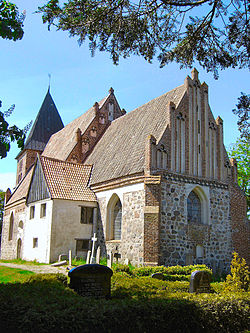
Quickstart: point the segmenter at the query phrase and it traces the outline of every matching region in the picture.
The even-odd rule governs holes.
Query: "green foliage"
[[[0,264],[1,262],[6,263],[13,263],[23,265],[47,265],[44,263],[40,263],[35,260],[33,261],[28,261],[18,258],[20,259],[9,259],[11,260],[4,259],[0,260]]]
[[[241,96],[238,99],[238,104],[236,105],[236,109],[233,110],[233,113],[237,115],[239,119],[237,123],[239,131],[240,131],[241,135],[241,139],[244,139],[249,141],[250,137],[250,126],[249,122],[250,116],[250,95],[247,95],[241,92]]]
[[[23,22],[25,18],[25,12],[20,15],[19,14],[17,6],[9,1],[1,0],[0,3],[0,37],[14,41],[22,39],[24,33],[23,28]]]
[[[155,273],[162,273],[165,281],[190,281],[190,277],[192,272],[196,270],[201,270],[209,272],[212,276],[212,271],[205,265],[200,265],[178,266],[180,265],[167,267],[163,266],[147,266],[136,268],[130,265],[114,264],[112,267],[113,271],[116,272],[124,273],[128,276],[139,277],[148,277]]]
[[[26,281],[28,277],[34,274],[33,272],[25,270],[13,268],[2,266],[0,266],[0,283],[10,283]]]
[[[250,214],[250,141],[246,139],[242,138],[239,138],[236,142],[236,143],[231,146],[228,153],[230,158],[235,158],[237,162],[238,182],[239,185],[241,189],[245,192],[247,200],[248,214]]]
[[[138,276],[136,277],[145,276],[150,276],[155,273],[162,273],[166,279],[166,280],[173,281],[189,280],[191,273],[196,270],[201,270],[206,271],[212,274],[212,271],[205,265],[196,265],[182,266],[176,265],[178,266],[172,266],[168,267],[162,266],[144,267],[136,268],[132,271],[133,276]]]
[[[112,300],[87,298],[81,297],[65,285],[65,277],[60,275],[34,275],[27,281],[23,283],[7,284],[0,284],[0,332],[30,332],[34,330],[41,332],[77,332],[186,332],[207,332],[211,333],[224,332],[242,332],[249,328],[249,308],[250,302],[248,293],[231,294],[191,294],[187,292],[188,282],[170,282],[160,281],[145,277],[139,279],[131,277],[124,278],[115,273],[112,279]]]
[[[15,105],[12,105],[8,110],[4,112],[0,112],[0,158],[5,158],[10,149],[10,142],[12,142],[16,141],[18,146],[18,147],[22,149],[24,145],[24,141],[26,137],[26,133],[27,133],[31,126],[32,122],[25,126],[23,130],[18,128],[16,125],[10,126],[9,125],[5,118],[11,115],[12,112],[14,111]],[[0,100],[0,108],[2,107],[2,103]]]
[[[73,258],[72,261],[72,266],[77,266],[84,265],[86,264],[86,260],[84,259]],[[105,265],[106,267],[107,263],[107,259],[105,258],[100,258],[100,263],[101,265]]]
[[[49,30],[52,24],[59,30],[68,31],[70,36],[76,36],[81,45],[87,38],[90,42],[89,47],[93,56],[96,49],[108,52],[111,56],[114,64],[118,64],[120,57],[127,57],[133,54],[140,55],[150,63],[156,55],[162,67],[172,61],[179,63],[181,67],[191,67],[195,60],[208,71],[213,71],[217,78],[219,68],[224,69],[230,67],[249,67],[249,17],[250,5],[243,0],[233,0],[229,3],[222,0],[218,1],[200,0],[187,1],[181,0],[142,1],[116,0],[111,1],[107,0],[69,0],[61,5],[58,0],[50,0],[47,4],[39,8],[38,12],[42,14],[43,22],[48,24]]]
[[[250,290],[250,282],[249,269],[244,258],[240,258],[238,254],[239,253],[234,252],[233,254],[233,258],[231,264],[231,275],[228,275],[226,280],[225,289],[227,291],[236,291],[234,292],[246,291]]]

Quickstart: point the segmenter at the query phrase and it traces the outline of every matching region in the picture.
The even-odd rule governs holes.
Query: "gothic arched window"
[[[122,215],[122,205],[120,200],[118,196],[116,194],[111,197],[107,209],[108,216],[107,214],[107,226],[106,231],[107,229],[106,235],[106,239],[109,240],[120,240],[121,238]]]
[[[195,223],[201,223],[201,202],[199,196],[193,191],[191,191],[187,199],[187,208],[188,222]]]
[[[120,200],[118,200],[115,205],[114,207],[113,226],[113,235],[115,240],[120,240],[121,238],[121,231],[122,213],[122,206]]]
[[[14,218],[13,211],[11,214],[9,228],[9,241],[13,239],[13,234],[14,222]]]

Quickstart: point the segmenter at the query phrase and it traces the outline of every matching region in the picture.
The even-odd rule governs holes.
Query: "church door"
[[[19,237],[17,244],[17,259],[21,258],[21,251],[22,245],[22,241]]]

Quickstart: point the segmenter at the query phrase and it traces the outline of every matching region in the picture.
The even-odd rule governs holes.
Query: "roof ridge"
[[[171,91],[166,92],[163,94],[145,103],[130,111],[125,114],[124,115],[113,120],[111,124],[116,122],[116,121],[120,119],[125,119],[123,118],[130,115],[139,109],[157,100],[170,93],[179,88],[184,87],[186,86],[183,84],[179,86],[178,86],[173,89],[169,90]]]
[[[66,164],[66,163],[68,164],[75,165],[86,166],[91,167],[94,165],[90,164],[78,163],[67,161],[62,160],[51,157],[43,156],[45,155],[40,155],[39,157],[43,159],[46,159],[58,162],[61,162]]]

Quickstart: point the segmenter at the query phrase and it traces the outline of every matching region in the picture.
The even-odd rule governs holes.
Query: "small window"
[[[197,245],[196,248],[196,258],[199,259],[203,258],[204,256],[204,249],[201,245]]]
[[[31,206],[30,209],[30,219],[34,219],[35,213],[35,206]]]
[[[33,238],[33,248],[37,248],[38,246],[38,238]]]
[[[76,250],[79,251],[88,251],[89,249],[89,239],[79,239],[81,240],[76,240]]]
[[[200,120],[198,120],[198,134],[200,134]]]
[[[13,211],[11,214],[9,228],[9,235],[8,239],[9,241],[13,239],[13,235],[14,221],[14,216]]]
[[[89,207],[81,207],[81,216],[80,223],[83,224],[92,224],[93,222],[93,208]]]
[[[23,229],[23,221],[20,221],[18,227],[19,229]]]
[[[40,214],[41,219],[42,218],[46,216],[46,203],[42,204],[41,203]]]

